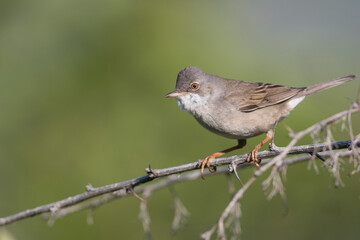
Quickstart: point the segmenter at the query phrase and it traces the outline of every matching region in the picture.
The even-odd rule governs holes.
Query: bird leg
[[[260,164],[260,160],[257,157],[257,153],[260,148],[267,142],[272,139],[274,135],[274,131],[271,129],[267,132],[266,137],[266,138],[259,143],[259,144],[255,146],[249,154],[247,160],[247,162],[253,161],[256,167],[258,168],[260,167],[259,162]]]
[[[210,172],[214,172],[216,171],[216,167],[215,166],[211,167],[210,165],[210,161],[227,153],[243,147],[246,145],[246,140],[240,140],[239,138],[238,143],[238,145],[212,154],[208,156],[201,160],[199,160],[197,166],[201,168],[201,178],[204,179],[204,177],[203,175],[205,166],[208,167]]]

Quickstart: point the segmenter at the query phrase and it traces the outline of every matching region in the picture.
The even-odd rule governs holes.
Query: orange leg
[[[259,168],[260,166],[259,164],[260,162],[257,157],[257,153],[260,148],[267,142],[272,139],[274,134],[273,130],[269,130],[267,133],[266,138],[259,143],[259,144],[255,146],[249,154],[247,160],[247,162],[253,161],[256,167]]]
[[[203,175],[205,166],[208,167],[210,172],[214,172],[216,171],[216,167],[214,166],[212,169],[210,166],[210,161],[227,153],[243,147],[246,145],[246,140],[238,140],[238,145],[212,154],[208,156],[203,159],[198,161],[198,167],[202,168],[201,169],[201,175],[202,179],[204,179]]]

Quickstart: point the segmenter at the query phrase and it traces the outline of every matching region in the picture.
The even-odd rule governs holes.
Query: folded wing
[[[245,89],[237,90],[240,88],[235,87],[231,90],[225,95],[224,100],[236,106],[239,111],[250,112],[262,108],[281,103],[292,98],[305,89],[306,88],[299,88],[285,87],[285,86],[266,83],[247,83]]]

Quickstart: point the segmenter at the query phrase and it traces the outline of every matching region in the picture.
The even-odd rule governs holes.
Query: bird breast
[[[197,121],[205,128],[214,133],[227,138],[238,139],[244,139],[265,133],[272,128],[275,123],[287,117],[291,110],[299,103],[303,100],[303,97],[293,99],[283,103],[274,105],[249,112],[244,112],[237,110],[233,104],[225,101],[220,101],[213,96],[206,98],[194,93],[189,93],[177,98],[177,102],[180,109],[185,110],[194,116]]]
[[[205,128],[212,132],[225,137],[232,138],[237,138],[230,134],[229,134],[227,129],[223,126],[227,121],[221,117],[221,112],[213,113],[220,110],[209,106],[210,102],[210,97],[202,97],[197,94],[190,93],[184,95],[177,98],[177,102],[178,106],[181,110],[185,110],[195,117],[196,120]]]

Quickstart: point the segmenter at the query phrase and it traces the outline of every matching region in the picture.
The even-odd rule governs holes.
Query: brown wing
[[[296,88],[286,87],[281,85],[277,85],[266,83],[247,83],[241,91],[237,91],[241,85],[236,88],[234,88],[226,95],[224,99],[237,107],[238,110],[245,112],[250,112],[262,108],[280,103],[285,101],[291,98],[304,89],[305,88]],[[246,82],[242,82],[243,84]]]

